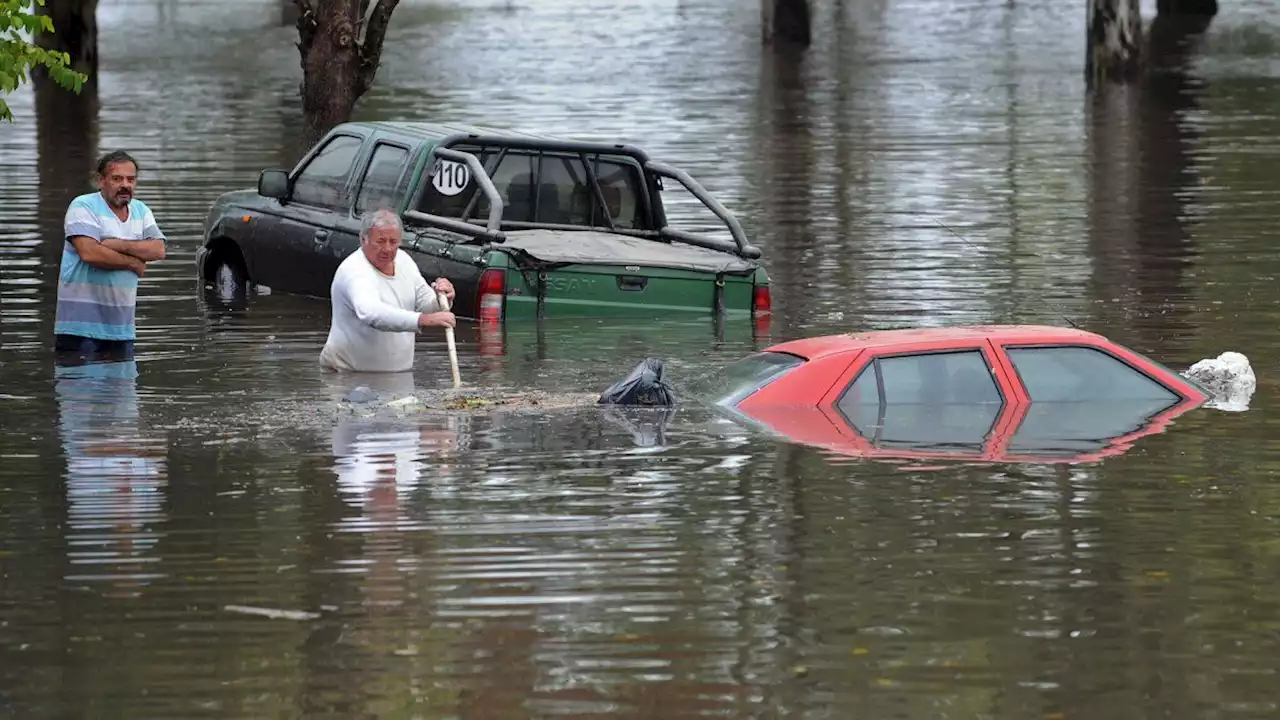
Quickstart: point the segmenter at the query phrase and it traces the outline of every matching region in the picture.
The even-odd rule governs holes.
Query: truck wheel
[[[209,274],[209,280],[214,292],[219,299],[225,301],[243,300],[247,295],[249,285],[247,275],[239,258],[230,257],[226,254],[222,254],[212,260],[213,271]]]

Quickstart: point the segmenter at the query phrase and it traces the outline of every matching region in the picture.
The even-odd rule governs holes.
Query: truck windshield
[[[723,405],[734,405],[804,363],[804,359],[794,355],[776,352],[761,352],[744,357],[720,371],[702,379],[691,388],[693,394],[713,403]]]

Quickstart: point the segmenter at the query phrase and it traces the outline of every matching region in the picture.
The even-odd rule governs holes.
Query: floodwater
[[[1193,44],[1160,27],[1152,51],[1160,70],[1145,87],[1087,96],[1083,77],[1084,3],[1041,0],[815,0],[816,42],[806,57],[761,53],[755,0],[402,0],[379,74],[357,117],[471,121],[635,142],[690,171],[740,217],[775,278],[775,315],[766,335],[744,322],[549,322],[483,335],[471,324],[458,329],[462,376],[469,384],[595,393],[650,355],[686,379],[778,339],[836,331],[967,322],[1075,322],[1180,368],[1230,349],[1250,357],[1260,382],[1247,412],[1197,409],[1121,453],[1091,464],[917,464],[862,460],[773,438],[692,406],[664,414],[575,409],[414,419],[306,414],[345,389],[316,369],[329,318],[325,301],[271,294],[231,308],[200,291],[192,266],[205,209],[220,191],[252,186],[260,169],[292,162],[299,118],[297,53],[274,0],[100,0],[102,73],[96,99],[22,89],[9,98],[18,122],[0,128],[7,177],[0,189],[0,714],[9,717],[398,717],[1264,718],[1280,711],[1280,499],[1276,383],[1280,253],[1275,242],[1280,138],[1280,34],[1274,1],[1231,2]],[[168,259],[142,278],[136,362],[54,370],[50,351],[61,218],[70,197],[85,190],[92,156],[113,147],[129,149],[142,161],[141,193],[172,240]],[[413,380],[422,389],[449,383],[443,338],[422,339]],[[702,219],[687,206],[673,214],[694,225]]]

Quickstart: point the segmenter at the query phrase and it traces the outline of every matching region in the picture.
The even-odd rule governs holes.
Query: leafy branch
[[[43,67],[59,87],[79,93],[88,77],[70,68],[70,57],[67,53],[48,50],[37,45],[34,40],[43,32],[54,33],[53,21],[47,16],[33,12],[35,6],[44,6],[47,0],[0,0],[0,120],[12,122],[13,116],[4,98],[29,80],[29,72],[32,68]]]

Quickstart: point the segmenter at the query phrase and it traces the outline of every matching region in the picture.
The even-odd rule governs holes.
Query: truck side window
[[[376,146],[361,182],[355,209],[356,214],[381,207],[397,209],[399,204],[398,183],[407,164],[409,154],[406,148],[381,143]]]
[[[615,227],[622,229],[650,229],[644,217],[639,173],[636,166],[626,162],[603,159],[597,159],[593,168],[605,200],[607,210],[611,217]],[[604,218],[593,218],[593,225],[606,226]]]
[[[293,202],[331,209],[346,209],[350,200],[347,187],[353,164],[363,143],[361,138],[348,135],[337,135],[329,140],[310,160],[294,180],[291,198]]]

